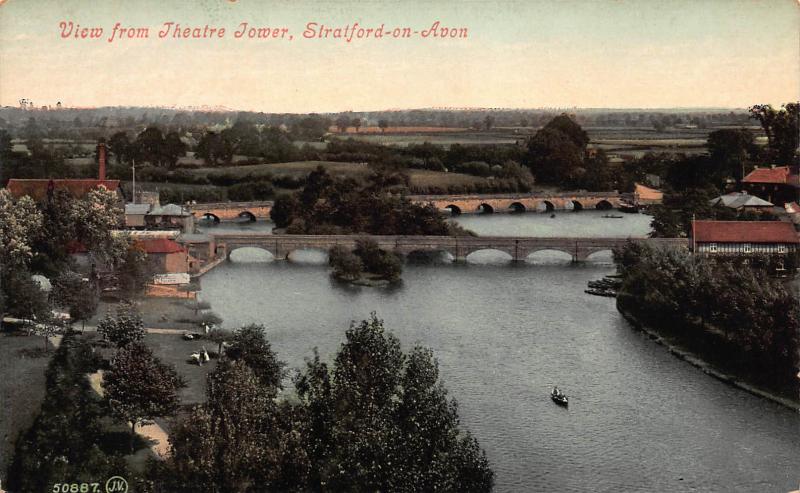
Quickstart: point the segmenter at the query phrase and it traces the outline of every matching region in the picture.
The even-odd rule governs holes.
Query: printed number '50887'
[[[101,492],[99,483],[55,483],[53,486],[52,493],[99,493]]]

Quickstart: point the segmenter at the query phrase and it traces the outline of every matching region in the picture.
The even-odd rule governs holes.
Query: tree
[[[384,134],[389,126],[389,121],[386,119],[380,119],[378,122],[378,126]]]
[[[69,259],[69,248],[78,238],[78,230],[74,213],[78,201],[67,190],[57,189],[38,204],[43,216],[42,233],[34,244],[36,253],[34,261],[37,270],[49,273],[55,273],[62,269]]]
[[[274,425],[275,404],[257,376],[243,361],[222,360],[213,373],[208,374],[205,405],[195,407],[186,419],[182,420],[170,435],[171,452],[166,471],[161,480],[174,491],[184,491],[189,487],[199,486],[198,491],[222,491],[239,492],[252,491],[256,484],[261,490],[269,489],[269,484],[262,481],[264,477],[274,473],[274,467],[268,467],[271,458],[275,456],[279,446],[275,438]]]
[[[198,144],[196,154],[203,159],[209,164],[216,165],[221,161],[228,163],[232,160],[233,154],[233,146],[228,140],[223,138],[220,134],[210,131],[205,133]]]
[[[0,309],[0,314],[6,314],[29,321],[47,321],[52,314],[47,295],[41,288],[38,282],[32,279],[30,271],[23,269],[8,270],[2,280],[2,295]]]
[[[340,115],[336,120],[336,125],[339,130],[340,133],[345,133],[351,122],[350,118],[349,118],[345,115]]]
[[[233,339],[234,334],[232,331],[224,329],[220,327],[215,327],[209,331],[208,335],[208,339],[218,344],[218,349],[217,353],[219,357],[221,357],[224,343]]]
[[[782,105],[781,110],[776,110],[770,105],[755,105],[749,108],[750,117],[759,121],[767,136],[771,159],[781,164],[793,164],[796,157],[796,151],[800,142],[800,104],[795,102]]]
[[[342,246],[335,246],[329,252],[329,264],[333,269],[333,275],[337,278],[352,281],[359,279],[362,274],[364,266],[360,258]]]
[[[370,319],[351,326],[331,370],[316,355],[296,381],[297,392],[308,423],[304,435],[310,468],[308,489],[375,491],[490,491],[493,484],[493,474],[483,453],[475,440],[459,428],[456,402],[450,399],[438,379],[438,365],[429,350],[417,348],[409,355],[404,354],[396,337],[386,332],[381,321],[373,314]]]
[[[572,118],[565,114],[561,114],[548,122],[543,129],[556,130],[564,134],[582,151],[585,149],[590,140],[587,133],[583,130],[581,126],[575,122]]]
[[[156,127],[148,127],[138,135],[135,142],[135,146],[137,154],[141,160],[145,161],[155,166],[159,166],[163,164],[163,160],[164,154],[163,150],[164,146],[164,137],[160,129]]]
[[[353,118],[351,122],[351,125],[355,128],[356,132],[358,132],[362,124],[362,122],[361,118],[356,118],[358,117],[354,118]]]
[[[115,157],[118,164],[125,164],[130,163],[133,157],[134,150],[132,145],[126,132],[122,131],[113,134],[108,141],[109,152]]]
[[[16,200],[6,188],[0,190],[0,248],[3,253],[3,260],[0,264],[0,269],[4,270],[15,267],[27,266],[33,257],[34,252],[32,247],[33,243],[41,231],[43,221],[43,217],[32,199],[26,195]]]
[[[112,231],[120,227],[124,215],[116,191],[108,190],[101,186],[88,192],[84,199],[75,201],[71,213],[73,222],[76,228],[76,239],[90,249],[90,253],[99,261],[113,265],[121,259],[128,245],[126,237],[113,236]]]
[[[582,175],[582,167],[583,151],[568,134],[556,129],[547,126],[539,131],[528,141],[528,164],[533,174],[538,182],[556,185],[568,186]]]
[[[740,182],[744,176],[747,163],[757,154],[752,133],[746,129],[722,129],[709,133],[707,141],[707,146],[714,170],[714,175],[719,182],[729,177],[734,177]]]
[[[83,275],[67,270],[59,274],[59,276],[52,280],[52,290],[50,294],[50,298],[55,304],[67,308],[69,313],[71,322],[80,321],[84,324],[86,320],[90,319],[96,313],[99,301],[96,285],[89,279],[84,280]]]
[[[494,117],[491,115],[487,115],[484,119],[484,126],[487,131],[491,129],[494,125],[494,121],[495,121]]]
[[[177,411],[179,404],[178,389],[185,384],[174,370],[157,359],[146,345],[140,342],[133,342],[119,348],[112,359],[108,370],[104,373],[103,386],[112,415],[119,419],[131,423],[131,446],[132,452],[136,426],[154,418],[173,415]]]
[[[143,321],[140,314],[132,304],[121,304],[116,310],[115,316],[108,312],[105,318],[98,323],[97,330],[104,338],[119,347],[123,347],[129,344],[143,340],[145,333]]]
[[[179,158],[185,156],[187,148],[186,144],[181,140],[177,132],[170,132],[165,136],[162,148],[163,162],[170,168],[175,168]]]
[[[299,215],[300,205],[295,194],[281,194],[276,199],[270,211],[270,218],[278,228],[287,228],[293,219]]]
[[[227,356],[234,360],[241,360],[249,366],[264,386],[270,390],[271,395],[275,395],[278,389],[282,388],[282,380],[284,376],[284,368],[285,364],[277,359],[265,334],[266,328],[262,325],[250,324],[235,331],[231,347],[227,351]]]
[[[121,293],[128,298],[133,298],[143,292],[147,282],[151,280],[152,276],[152,270],[147,261],[147,254],[143,246],[136,242],[130,240],[126,242],[123,256],[118,262],[116,268]]]

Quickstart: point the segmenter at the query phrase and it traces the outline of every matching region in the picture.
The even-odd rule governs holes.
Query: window
[[[743,252],[746,253],[752,253],[753,251],[752,245],[750,243],[747,243],[743,244]]]
[[[786,245],[782,244],[779,244],[777,248],[778,253],[782,253],[780,254],[786,253]]]
[[[707,247],[707,251],[711,253],[716,253],[717,251],[717,244],[715,243],[709,243]]]

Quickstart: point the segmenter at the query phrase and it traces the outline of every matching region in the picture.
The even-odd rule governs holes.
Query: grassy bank
[[[647,322],[646,309],[629,293],[621,292],[617,296],[617,309],[633,327],[646,333],[656,342],[668,348],[671,353],[716,378],[760,397],[765,398],[795,410],[800,410],[800,396],[797,385],[776,382],[743,368],[735,363],[741,350],[725,339],[721,331],[712,327],[689,324],[683,326],[667,323],[658,324],[652,321]]]

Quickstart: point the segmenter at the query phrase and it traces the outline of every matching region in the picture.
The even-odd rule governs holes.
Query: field
[[[220,172],[229,173],[238,177],[251,176],[264,176],[268,174],[275,176],[286,176],[301,177],[305,176],[319,166],[323,166],[331,175],[339,177],[349,177],[360,179],[367,177],[373,170],[367,165],[360,163],[317,161],[295,162],[208,168],[200,168],[188,171],[193,174],[203,175],[213,172]],[[446,173],[427,170],[411,169],[407,170],[411,180],[411,186],[439,186],[476,184],[486,182],[486,178],[457,173]]]
[[[4,477],[12,456],[14,445],[19,434],[30,426],[38,412],[45,395],[45,370],[55,350],[51,345],[48,354],[36,357],[32,354],[43,350],[44,345],[41,337],[20,335],[16,333],[1,332],[0,337],[0,373],[3,377],[0,383],[0,400],[3,404],[0,408],[0,435],[2,439],[0,446],[0,477]]]

